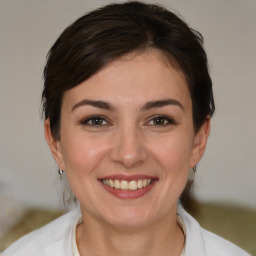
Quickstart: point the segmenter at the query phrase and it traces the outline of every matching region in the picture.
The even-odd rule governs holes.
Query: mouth
[[[107,191],[116,196],[119,198],[126,199],[132,199],[140,197],[150,191],[158,179],[154,177],[136,176],[124,177],[126,176],[113,176],[109,177],[106,177],[99,179],[100,182]]]
[[[116,189],[125,190],[129,190],[133,191],[135,190],[144,188],[152,184],[153,183],[153,179],[143,179],[127,181],[128,180],[122,180],[114,179],[116,180],[108,179],[103,179],[101,180],[103,184]]]

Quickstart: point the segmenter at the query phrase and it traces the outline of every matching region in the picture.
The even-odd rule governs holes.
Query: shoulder
[[[201,231],[203,235],[205,245],[205,249],[207,253],[206,255],[213,256],[211,255],[230,256],[250,256],[249,254],[234,244],[225,239],[210,232],[201,228]]]
[[[72,211],[62,216],[50,223],[45,226],[26,235],[15,242],[8,248],[3,252],[2,256],[13,256],[36,255],[41,256],[56,255],[66,255],[63,250],[67,251],[71,250],[71,239],[72,227],[75,222],[79,216],[79,211]],[[55,254],[52,254],[53,250]],[[61,254],[56,254],[58,252]]]
[[[200,227],[199,223],[181,207],[178,208],[178,213],[183,221],[184,226],[186,234],[185,256],[217,256],[215,255],[222,256],[250,256],[249,254],[237,246],[230,242]]]

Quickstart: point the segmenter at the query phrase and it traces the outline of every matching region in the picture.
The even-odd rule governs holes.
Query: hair
[[[207,56],[203,47],[203,38],[201,34],[195,30],[190,28],[182,19],[172,12],[158,5],[134,1],[122,3],[111,4],[93,11],[81,17],[63,31],[48,53],[47,60],[44,70],[44,87],[42,95],[43,114],[45,119],[50,119],[50,127],[53,137],[58,140],[60,139],[60,126],[62,99],[65,92],[78,85],[91,77],[101,70],[109,63],[130,53],[142,53],[150,48],[157,49],[161,52],[170,65],[175,68],[182,71],[186,79],[192,102],[192,114],[195,133],[199,130],[203,123],[214,114],[215,107],[212,89],[212,82],[209,74]],[[195,205],[188,192],[192,182],[188,181],[186,186],[180,198],[180,200],[185,207]]]
[[[182,71],[186,79],[192,102],[193,121],[195,131],[198,131],[206,119],[214,114],[215,107],[212,89],[212,82],[209,74],[207,57],[203,47],[203,38],[201,34],[195,30],[190,28],[182,19],[172,12],[158,5],[134,1],[130,2],[111,4],[93,11],[81,17],[63,31],[48,53],[47,60],[44,70],[44,87],[42,95],[43,114],[45,119],[49,118],[51,131],[55,139],[60,139],[60,124],[62,99],[65,92],[81,83],[94,75],[111,62],[127,54],[134,52],[142,52],[150,48],[159,49],[173,67],[174,66]]]

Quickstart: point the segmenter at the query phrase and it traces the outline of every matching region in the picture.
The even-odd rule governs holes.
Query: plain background
[[[63,29],[84,13],[111,1],[78,0],[74,1],[69,0],[0,0],[0,141],[0,194],[7,194],[25,206],[59,208],[59,197],[58,192],[60,188],[57,175],[57,167],[54,163],[44,139],[43,130],[43,122],[40,117],[40,99],[43,82],[42,75],[46,54]],[[256,174],[255,170],[256,164],[256,88],[255,84],[256,64],[256,1],[252,0],[217,0],[213,1],[201,0],[160,0],[155,2],[160,3],[182,15],[189,25],[202,33],[205,39],[205,47],[208,54],[211,73],[213,81],[216,106],[216,113],[212,121],[212,127],[207,150],[203,159],[199,165],[195,183],[195,194],[200,201],[214,201],[242,205],[256,208]]]

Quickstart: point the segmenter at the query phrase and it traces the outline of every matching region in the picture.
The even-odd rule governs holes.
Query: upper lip
[[[126,175],[118,174],[116,175],[112,175],[104,176],[97,179],[101,180],[105,179],[118,180],[124,180],[128,181],[144,179],[158,180],[158,178],[154,176],[144,175],[140,174],[134,175]]]

